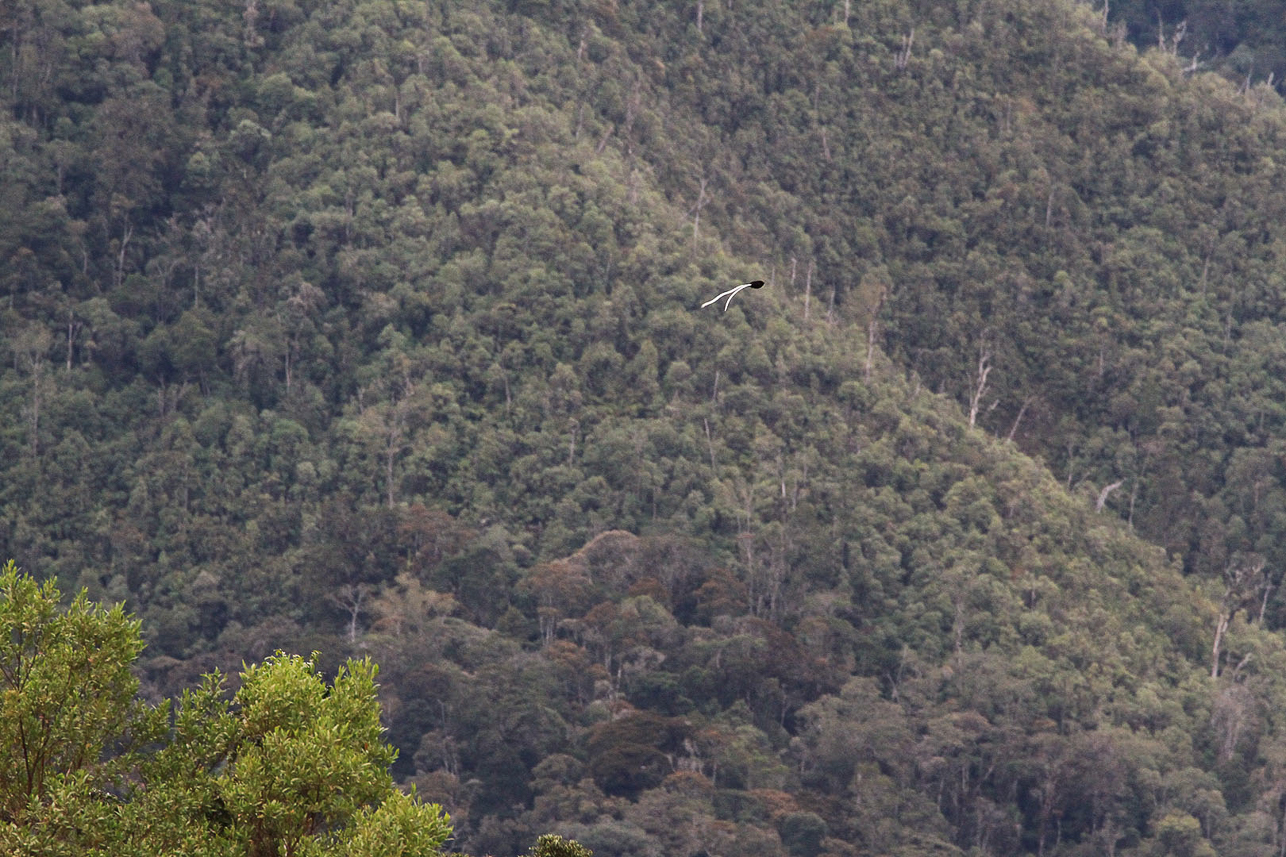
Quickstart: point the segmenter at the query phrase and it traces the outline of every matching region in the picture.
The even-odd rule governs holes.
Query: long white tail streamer
[[[700,308],[704,308],[727,296],[724,308],[725,313],[733,297],[741,291],[747,288],[761,288],[765,283],[760,280],[756,280],[745,284],[741,284],[718,295],[712,299],[702,304]]]

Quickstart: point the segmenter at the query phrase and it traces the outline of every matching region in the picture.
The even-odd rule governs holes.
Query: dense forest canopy
[[[1286,845],[1286,599],[1286,344],[1282,260],[1286,229],[1286,109],[1264,73],[1235,66],[1243,46],[1270,68],[1277,30],[1249,3],[1220,31],[1212,7],[1148,7],[1092,8],[1065,0],[533,2],[19,0],[0,12],[0,556],[97,603],[121,603],[141,621],[140,704],[153,704],[286,650],[327,676],[366,656],[378,663],[392,777],[451,812],[457,849],[510,856],[552,831],[607,855],[1279,854]],[[696,309],[709,296],[758,276],[768,282],[722,311]],[[1220,75],[1192,63],[1194,36],[1215,41]]]
[[[1118,3],[1107,3],[1103,7],[1109,20],[1125,29],[1132,41],[1141,46],[1154,46],[1183,56],[1189,68],[1214,70],[1244,86],[1263,81],[1274,83],[1279,90],[1286,84],[1286,32],[1283,28],[1283,15],[1279,4],[1249,0],[1238,2],[1171,0],[1125,0]]]

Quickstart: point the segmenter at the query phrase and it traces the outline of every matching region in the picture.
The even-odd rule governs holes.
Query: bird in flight
[[[726,311],[733,297],[741,291],[747,288],[758,289],[764,287],[764,281],[760,280],[755,280],[748,283],[741,284],[720,294],[700,306],[703,308],[715,303],[720,299],[727,296],[724,309]]]

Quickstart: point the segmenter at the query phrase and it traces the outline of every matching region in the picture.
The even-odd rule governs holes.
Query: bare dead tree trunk
[[[708,180],[704,175],[699,181],[699,193],[698,200],[690,210],[694,214],[693,221],[693,245],[695,250],[699,236],[699,221],[701,210],[707,202],[706,191]]]
[[[1006,440],[1013,441],[1022,419],[1034,396],[1028,396],[1023,401],[1019,411],[1009,431]]]
[[[1133,532],[1133,520],[1136,502],[1138,494],[1139,484],[1140,479],[1136,476],[1133,480],[1132,484],[1132,488],[1129,506],[1129,512],[1127,522],[1129,529]]]
[[[1230,614],[1226,612],[1221,612],[1218,618],[1212,649],[1212,661],[1211,678],[1218,678],[1219,674],[1219,663],[1222,641],[1232,618]]]
[[[895,66],[897,70],[904,70],[909,61],[913,44],[915,30],[913,26],[908,34],[903,37],[902,46],[895,57]]]
[[[601,155],[615,130],[615,125],[609,125],[609,126],[601,138],[596,149],[596,155]]]
[[[992,369],[990,348],[984,345],[980,351],[975,382],[970,397],[969,424],[971,428],[975,426],[982,399],[986,391],[987,379]]]
[[[810,259],[806,275],[805,297],[804,318],[805,322],[809,321],[811,296],[811,281],[815,265],[814,261]]]
[[[864,366],[864,380],[869,383],[872,371],[874,347],[877,333],[877,317],[873,314],[868,321],[867,330],[867,351]]]
[[[292,386],[292,352],[294,344],[294,338],[290,337],[287,341],[283,356],[286,391],[287,395],[290,394]]]
[[[1234,682],[1225,687],[1216,698],[1211,716],[1211,724],[1218,737],[1218,757],[1221,762],[1227,762],[1233,757],[1241,738],[1245,735],[1250,722],[1252,712],[1256,707],[1256,701],[1253,694],[1244,685]]]
[[[362,611],[365,599],[371,588],[369,584],[361,583],[359,584],[346,584],[328,596],[332,602],[349,613],[348,632],[348,638],[350,642],[355,642],[357,631],[357,621]]]
[[[1217,679],[1219,675],[1219,665],[1221,644],[1225,633],[1230,623],[1231,617],[1228,613],[1221,613],[1218,618],[1217,625],[1212,650],[1212,658],[1211,679]]]
[[[74,343],[77,334],[84,324],[76,320],[73,309],[68,308],[67,335],[66,364],[66,370],[70,371],[72,367]]]
[[[1224,570],[1225,590],[1220,602],[1220,611],[1217,622],[1212,650],[1211,678],[1218,678],[1221,649],[1226,632],[1237,612],[1259,598],[1261,589],[1266,589],[1271,585],[1264,571],[1267,562],[1263,557],[1252,555],[1248,557],[1238,557]],[[1266,593],[1261,601],[1261,612],[1267,598]]]
[[[1044,857],[1047,837],[1049,820],[1053,816],[1061,786],[1061,765],[1056,761],[1051,763],[1053,769],[1047,769],[1045,778],[1039,790],[1040,794],[1040,820],[1038,832],[1038,857]]]
[[[952,631],[954,642],[954,652],[958,659],[962,651],[964,620],[964,593],[958,590],[953,597],[953,602],[954,614]]]
[[[1111,493],[1119,488],[1123,484],[1124,480],[1120,480],[1105,486],[1100,492],[1096,502],[1095,509],[1096,513],[1101,513]]]
[[[123,281],[123,275],[125,264],[127,247],[133,233],[133,225],[127,220],[125,225],[120,243],[114,274],[114,286],[119,287]]]

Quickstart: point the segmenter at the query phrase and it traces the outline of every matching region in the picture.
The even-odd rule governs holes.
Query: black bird
[[[718,295],[714,298],[701,305],[703,308],[715,303],[720,299],[727,295],[728,299],[723,310],[726,311],[733,297],[741,291],[747,288],[759,289],[763,287],[765,283],[761,280],[755,280],[747,283],[739,285]]]

